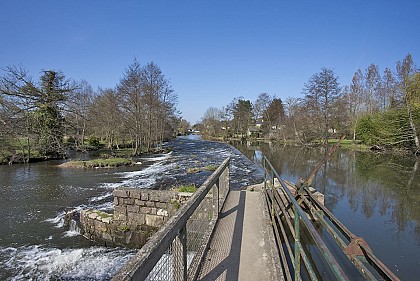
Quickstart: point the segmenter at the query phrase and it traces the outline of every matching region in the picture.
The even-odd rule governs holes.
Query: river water
[[[234,189],[262,181],[262,173],[258,166],[263,154],[267,156],[284,179],[294,182],[300,177],[307,177],[325,153],[319,148],[286,147],[264,144],[236,143],[234,148],[226,144],[183,138],[179,138],[164,145],[173,149],[171,153],[160,155],[147,155],[137,159],[137,165],[115,169],[63,169],[58,166],[63,161],[53,161],[24,165],[0,166],[0,280],[108,280],[134,254],[136,250],[120,248],[106,248],[82,238],[76,228],[63,226],[64,211],[94,208],[112,212],[112,191],[117,187],[148,188],[165,189],[186,184],[200,185],[212,173],[205,171],[190,175],[185,171],[189,168],[221,163],[227,157],[231,157],[231,185]],[[325,194],[325,204],[352,232],[365,238],[376,255],[403,280],[418,280],[420,273],[420,169],[414,159],[386,155],[338,150],[318,173],[313,185]],[[90,157],[87,155],[75,155],[74,157]]]
[[[63,218],[66,211],[93,208],[112,212],[112,190],[119,187],[166,189],[186,184],[201,185],[211,173],[207,171],[190,174],[186,173],[188,168],[201,167],[212,164],[220,165],[226,157],[231,157],[231,188],[237,188],[262,181],[262,171],[236,149],[226,144],[183,138],[179,138],[164,145],[173,149],[170,153],[161,155],[146,155],[139,158],[135,166],[113,169],[75,169],[58,167],[64,161],[53,161],[23,165],[0,166],[0,280],[109,280],[136,251],[132,249],[108,248],[88,241],[80,235],[76,227],[64,226]],[[88,158],[90,155],[72,155],[76,158]]]
[[[380,154],[369,152],[357,152],[346,150],[337,150],[316,175],[313,185],[325,195],[325,206],[355,234],[364,238],[377,256],[402,280],[419,280],[420,270],[420,162],[413,158]],[[233,144],[245,155],[256,163],[261,163],[262,155],[267,157],[279,173],[283,179],[295,182],[301,177],[307,178],[316,165],[325,155],[325,151],[321,148],[309,148],[245,142]]]

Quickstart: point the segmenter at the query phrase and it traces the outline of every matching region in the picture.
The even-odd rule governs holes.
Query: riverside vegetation
[[[405,151],[410,153],[419,154],[420,150],[419,131],[420,127],[420,73],[409,53],[402,61],[398,61],[394,71],[386,67],[381,76],[378,65],[371,64],[364,72],[360,69],[356,71],[350,84],[341,86],[338,78],[332,69],[322,68],[320,72],[311,76],[303,88],[301,98],[288,98],[283,100],[267,93],[261,93],[254,102],[241,97],[235,99],[229,104],[221,109],[213,107],[208,108],[203,117],[201,123],[196,125],[196,129],[200,131],[205,138],[224,140],[269,140],[279,142],[303,145],[312,144],[325,144],[333,142],[345,135],[347,140],[342,143],[342,147],[365,150],[373,147],[377,150]]]
[[[93,90],[87,82],[67,79],[61,71],[45,70],[38,80],[34,80],[22,67],[11,66],[3,68],[3,73],[0,77],[0,164],[64,158],[68,149],[85,150],[104,148],[111,151],[109,159],[118,157],[116,152],[127,149],[124,158],[158,150],[163,141],[187,132],[191,125],[179,116],[176,106],[178,98],[168,80],[157,65],[152,62],[143,66],[135,59],[127,68],[118,84],[113,88]],[[303,98],[288,98],[284,101],[267,93],[261,93],[254,102],[238,97],[222,109],[211,107],[205,112],[201,122],[194,127],[206,138],[217,139],[261,139],[302,145],[313,144],[327,144],[344,135],[352,142],[343,142],[342,146],[360,149],[373,148],[381,150],[389,149],[406,151],[416,154],[420,153],[419,129],[420,125],[420,73],[409,53],[403,60],[397,62],[394,72],[385,67],[382,76],[377,65],[371,64],[364,72],[360,69],[356,71],[350,84],[341,86],[337,77],[332,69],[324,68],[309,78],[302,91]],[[105,163],[92,163],[93,166],[110,165]]]
[[[84,151],[103,147],[113,152],[123,148],[130,149],[130,157],[155,151],[163,141],[174,137],[181,120],[176,107],[177,97],[168,80],[157,65],[152,62],[142,66],[136,59],[127,68],[118,84],[113,88],[100,88],[96,91],[85,81],[76,81],[69,79],[60,71],[48,70],[44,71],[38,80],[33,79],[27,71],[21,67],[11,66],[3,68],[0,77],[0,163],[31,162],[37,160],[62,158],[66,156],[66,151],[70,148]]]

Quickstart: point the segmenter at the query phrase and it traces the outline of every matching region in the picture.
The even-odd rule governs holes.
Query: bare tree
[[[178,134],[182,135],[186,135],[187,134],[189,129],[191,128],[191,124],[186,120],[182,118],[179,120],[178,129]]]
[[[378,101],[380,97],[381,81],[379,70],[377,65],[372,64],[366,69],[365,80],[366,96],[368,108],[367,112],[371,114],[378,110],[379,106]]]
[[[169,132],[172,136],[176,131],[176,107],[177,97],[172,88],[169,81],[164,75],[159,67],[155,63],[151,62],[146,65],[142,70],[142,77],[143,81],[142,86],[143,98],[145,111],[146,131],[146,144],[148,151],[154,145],[162,142],[165,137]]]
[[[130,133],[132,139],[133,149],[133,155],[137,155],[141,153],[141,148],[143,144],[143,136],[145,129],[145,122],[144,117],[146,110],[144,104],[144,96],[142,92],[143,85],[142,70],[139,62],[135,59],[124,72],[123,77],[120,81],[117,87],[117,91],[120,98],[121,111],[124,115],[124,122]]]
[[[264,93],[260,93],[257,98],[253,105],[253,114],[256,120],[258,120],[264,118],[264,113],[272,101],[273,99],[268,93],[262,92]]]
[[[66,123],[67,127],[66,134],[73,137],[75,146],[78,147],[83,146],[86,137],[87,123],[89,119],[89,112],[92,105],[92,101],[94,97],[94,92],[90,84],[87,81],[83,80],[74,86],[75,90],[69,97],[66,103],[65,111],[65,115]]]
[[[397,97],[396,93],[396,81],[394,76],[389,68],[385,68],[382,79],[382,85],[381,106],[384,111],[388,108],[397,108],[399,105],[401,100],[402,99]]]
[[[115,147],[119,146],[118,138],[122,138],[125,127],[123,126],[128,123],[123,123],[123,113],[120,108],[119,96],[114,89],[99,89],[98,95],[93,100],[89,112],[89,116],[90,116],[88,124],[91,132],[101,137],[106,143],[106,147],[111,150]]]
[[[289,138],[302,141],[301,138],[301,134],[300,130],[298,130],[299,119],[300,113],[300,103],[301,103],[300,99],[296,98],[289,98],[291,97],[287,98],[285,102],[286,120],[286,128],[288,133],[287,134]]]
[[[325,145],[328,141],[328,131],[331,125],[331,107],[334,101],[340,94],[340,87],[337,75],[336,77],[332,69],[322,68],[320,72],[313,75],[305,85],[303,92],[305,95],[305,102],[308,112],[312,112],[314,117],[319,117],[315,119],[322,125],[324,133],[323,134],[323,138]]]
[[[357,124],[361,115],[363,111],[368,109],[363,107],[364,103],[365,94],[364,83],[364,77],[362,72],[359,68],[358,70],[353,76],[349,91],[347,96],[348,98],[348,107],[349,117],[353,126],[353,141],[357,140],[356,139],[356,130]]]
[[[220,134],[222,129],[222,124],[223,112],[221,109],[214,107],[210,107],[205,112],[201,122],[203,126],[203,134],[210,137],[214,137]]]

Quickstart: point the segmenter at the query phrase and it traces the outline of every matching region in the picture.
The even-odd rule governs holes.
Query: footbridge
[[[227,158],[193,195],[169,220],[137,253],[111,280],[119,280],[399,280],[374,254],[364,239],[353,234],[323,205],[322,197],[304,181],[296,185],[283,181],[267,159],[263,159],[265,179],[261,185],[244,187],[240,190],[229,190],[229,158]]]

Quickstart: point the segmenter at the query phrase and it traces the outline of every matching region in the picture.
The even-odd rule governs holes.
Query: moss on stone
[[[193,184],[189,185],[186,185],[177,187],[176,190],[176,191],[181,192],[187,192],[192,193],[196,192],[197,189],[195,185]]]
[[[210,171],[214,171],[219,167],[216,165],[208,165],[202,168],[205,170]]]
[[[116,228],[121,231],[126,232],[130,230],[130,227],[127,225],[121,225]]]

